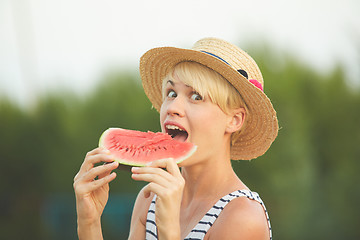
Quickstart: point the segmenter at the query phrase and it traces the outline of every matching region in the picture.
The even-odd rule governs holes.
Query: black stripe
[[[203,239],[197,238],[186,238],[183,240],[201,240]]]
[[[219,209],[223,210],[225,208],[220,206],[221,207],[219,207],[215,205],[212,207],[215,209]]]
[[[156,225],[155,221],[147,219],[146,222],[150,223],[156,226]]]
[[[220,201],[225,202],[230,202],[232,200],[228,200],[221,198]]]
[[[236,197],[240,197],[242,195],[235,195],[231,193],[230,192],[229,196]]]
[[[200,230],[194,229],[192,230],[191,231],[191,232],[195,232],[202,233],[206,234],[208,232],[204,230]]]
[[[254,201],[255,199],[255,198],[251,191],[250,192],[251,197]]]
[[[239,193],[244,196],[247,196],[245,192],[243,192],[240,190],[238,190]]]
[[[207,225],[207,224],[211,226],[214,225],[210,222],[199,221],[198,224],[203,224]]]
[[[156,203],[154,199],[151,203],[154,204]]]
[[[155,214],[155,211],[153,210],[148,210],[148,213],[152,213]]]
[[[218,215],[216,214],[211,214],[207,213],[204,215],[212,217],[216,217],[217,219]]]
[[[157,239],[157,235],[151,231],[150,230],[146,230],[146,232],[151,234],[152,235]]]

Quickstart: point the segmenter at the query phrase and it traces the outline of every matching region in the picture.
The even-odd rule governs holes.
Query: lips
[[[188,136],[188,132],[180,125],[174,122],[167,122],[164,124],[166,133],[168,133],[173,139],[181,142],[185,142],[187,140]]]

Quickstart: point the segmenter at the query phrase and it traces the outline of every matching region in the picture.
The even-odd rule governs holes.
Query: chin
[[[196,164],[202,161],[201,159],[204,159],[204,156],[201,157],[201,153],[199,151],[199,147],[196,152],[188,158],[183,161],[177,165],[180,167],[188,167]]]

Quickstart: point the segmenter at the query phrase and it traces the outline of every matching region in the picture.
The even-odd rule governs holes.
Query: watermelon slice
[[[173,139],[169,134],[158,132],[155,133],[150,131],[144,132],[119,128],[108,128],[101,136],[99,142],[99,146],[110,151],[115,161],[119,162],[120,164],[132,166],[143,166],[155,160],[173,158],[176,163],[179,163],[191,156],[195,152],[197,148],[194,144],[187,142],[181,142]]]

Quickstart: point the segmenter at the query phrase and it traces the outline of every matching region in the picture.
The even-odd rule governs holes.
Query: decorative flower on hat
[[[258,80],[254,79],[250,79],[249,82],[250,82],[262,91],[263,91],[263,86],[262,85]]]

